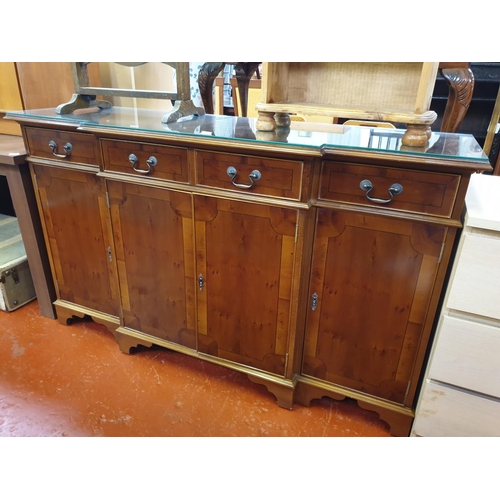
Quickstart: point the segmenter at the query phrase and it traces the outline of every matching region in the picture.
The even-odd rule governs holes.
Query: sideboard
[[[335,125],[312,131],[299,124],[273,132],[258,132],[254,119],[207,115],[163,125],[161,111],[116,108],[97,112],[62,116],[50,109],[8,113],[22,128],[57,294],[55,305],[59,321],[66,324],[76,317],[88,316],[110,329],[123,353],[135,347],[157,345],[243,372],[254,382],[265,385],[283,408],[292,409],[294,403],[308,406],[314,398],[355,399],[361,407],[378,413],[396,436],[408,436],[414,417],[414,405],[435,316],[461,220],[470,174],[492,169],[473,136],[433,133],[425,147],[411,148],[400,145],[404,131]]]

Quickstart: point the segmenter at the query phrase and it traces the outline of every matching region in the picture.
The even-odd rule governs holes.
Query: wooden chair
[[[498,93],[496,100],[494,108],[488,128],[486,137],[483,149],[486,155],[490,154],[493,142],[497,127],[500,122],[500,87]],[[500,175],[500,154],[499,154],[496,161],[494,168],[493,175]]]

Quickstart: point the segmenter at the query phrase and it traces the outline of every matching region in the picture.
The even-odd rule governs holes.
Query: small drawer
[[[102,139],[101,143],[103,154],[103,171],[115,172],[184,183],[188,183],[188,172],[187,149],[183,148],[166,146],[148,143],[123,141]]]
[[[477,392],[500,398],[500,328],[444,315],[442,319],[429,373],[429,377],[436,380]]]
[[[439,437],[500,437],[500,427],[498,423],[500,419],[500,401],[483,397],[444,385],[431,382],[426,382],[423,389],[412,431],[418,436]]]
[[[59,160],[67,162],[94,165],[99,166],[99,156],[96,138],[91,135],[78,132],[71,132],[49,129],[44,129],[27,127],[25,130],[26,134],[28,151],[30,155],[54,160]]]
[[[300,200],[301,194],[302,176],[304,164],[298,161],[280,160],[260,157],[225,154],[203,151],[196,151],[196,184],[245,193],[250,193],[296,200]]]
[[[367,166],[358,164],[349,164],[327,161],[323,162],[319,199],[363,205],[423,214],[447,217],[451,216],[460,180],[458,175],[423,172],[384,167]],[[397,195],[397,185],[402,186],[402,191]],[[361,183],[367,180],[365,189],[361,189]],[[390,188],[395,186],[394,191]]]

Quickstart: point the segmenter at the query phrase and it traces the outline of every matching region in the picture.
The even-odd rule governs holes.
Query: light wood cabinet
[[[500,293],[500,206],[498,194],[500,180],[497,176],[474,175],[466,198],[467,212],[465,227],[460,240],[455,261],[440,316],[436,335],[418,403],[412,436],[500,436],[500,314],[498,304]]]
[[[144,110],[134,111],[134,121],[127,121],[127,110],[118,108],[102,117],[98,112],[82,118],[16,114],[30,152],[29,161],[37,183],[37,194],[58,292],[55,305],[60,321],[85,314],[108,327],[125,353],[135,346],[155,344],[243,372],[274,394],[279,405],[291,409],[294,403],[308,405],[315,397],[355,398],[360,406],[376,412],[389,424],[394,435],[408,435],[413,420],[416,393],[435,314],[460,220],[470,173],[490,168],[486,158],[471,156],[470,138],[439,136],[431,152],[379,151],[364,143],[362,147],[350,147],[366,133],[353,128],[342,134],[327,135],[329,141],[340,141],[337,146],[324,144],[322,133],[291,132],[289,138],[258,140],[252,130],[256,120],[224,117],[203,117],[163,128],[160,113]],[[437,153],[441,140],[448,140],[444,154]],[[401,183],[402,190],[393,191],[393,183]],[[369,179],[372,188],[361,187]]]

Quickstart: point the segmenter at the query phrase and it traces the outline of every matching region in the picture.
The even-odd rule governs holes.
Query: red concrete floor
[[[40,315],[37,302],[33,301],[13,312],[0,311],[0,436],[53,436],[234,437],[260,437],[389,436],[388,426],[375,413],[360,409],[354,401],[335,401],[328,398],[313,401],[310,407],[295,405],[292,411],[278,407],[273,396],[264,386],[250,382],[244,374],[162,348],[142,349],[131,355],[123,354],[106,328],[92,322],[77,322],[68,327]]]

